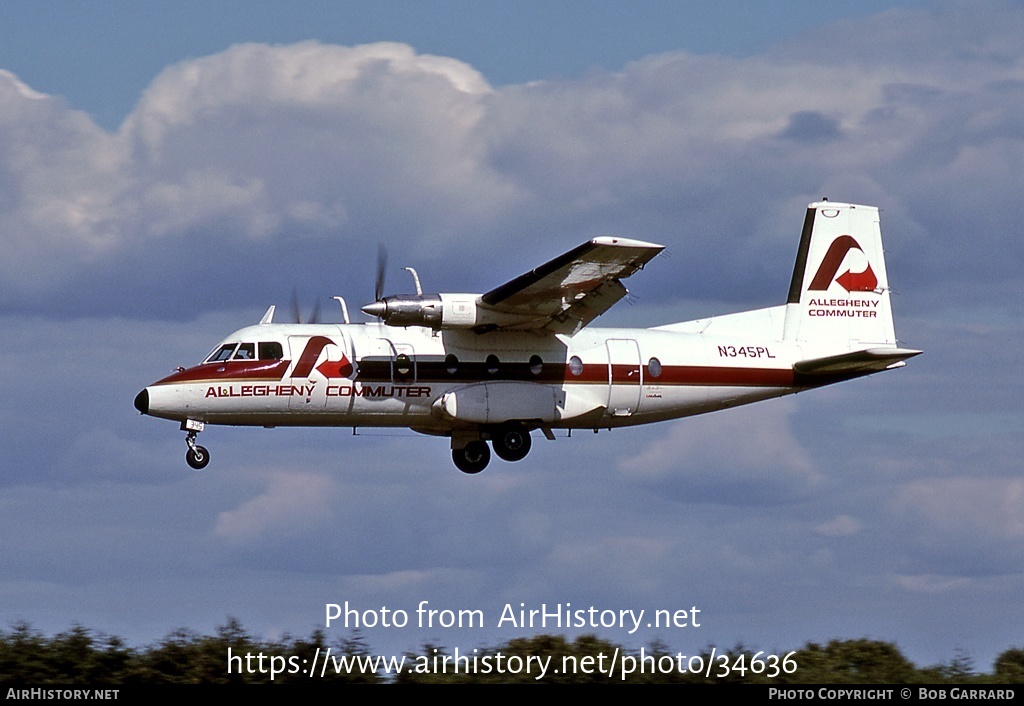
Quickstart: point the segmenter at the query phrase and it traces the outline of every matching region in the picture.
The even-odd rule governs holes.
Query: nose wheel
[[[190,429],[186,437],[186,442],[188,449],[186,452],[186,461],[190,467],[196,470],[201,470],[207,466],[210,460],[210,454],[206,448],[196,443],[196,437],[198,432]]]
[[[210,460],[210,454],[206,448],[196,443],[197,434],[204,429],[204,423],[194,420],[187,420],[182,423],[182,430],[188,431],[185,439],[188,449],[186,452],[186,461],[189,466],[195,470],[201,470],[207,466]]]
[[[193,442],[186,453],[186,461],[190,467],[196,470],[200,470],[204,468],[208,465],[210,458],[208,450],[204,447]]]

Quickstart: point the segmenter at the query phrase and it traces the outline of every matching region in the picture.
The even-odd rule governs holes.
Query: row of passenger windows
[[[224,344],[208,357],[205,362],[209,363],[233,360],[253,360],[257,359],[264,360],[280,360],[284,357],[282,344],[278,342],[262,342],[256,343],[245,342]],[[412,361],[409,355],[403,353],[396,357],[396,369],[401,375],[406,375],[411,371]],[[584,366],[581,359],[574,355],[567,361],[570,375],[579,376],[583,373]],[[532,355],[528,362],[530,372],[537,377],[543,372],[544,362],[540,356]],[[459,370],[460,361],[453,353],[444,358],[446,372],[454,376]],[[652,378],[658,378],[663,370],[658,358],[653,357],[648,360],[647,368],[648,376]],[[486,369],[489,375],[496,375],[500,370],[500,359],[491,353],[485,360]]]
[[[662,372],[662,366],[658,358],[651,357],[646,365],[649,378],[659,378]],[[579,357],[574,355],[568,361],[569,372],[574,376],[580,376],[584,368],[583,362]],[[450,354],[445,357],[446,372],[454,376],[459,370],[459,361],[456,355]],[[491,375],[496,375],[500,369],[500,362],[497,356],[490,354],[485,360],[487,372]],[[542,359],[534,354],[529,360],[529,370],[534,375],[540,375],[543,371],[544,364]],[[405,358],[408,363],[408,356],[399,355],[399,359]]]
[[[458,374],[460,363],[458,357],[453,354],[448,354],[444,360],[446,372],[451,375]],[[496,375],[500,370],[501,364],[499,358],[495,355],[491,354],[486,357],[485,362],[487,372],[491,375]],[[544,367],[544,363],[540,356],[534,355],[529,358],[528,364],[530,372],[536,376],[540,375],[543,371]]]
[[[242,343],[231,343],[225,344],[220,347],[206,359],[206,363],[221,362],[232,360],[256,360],[258,355],[259,360],[280,360],[284,357],[282,344],[278,342],[262,342],[256,343],[244,342]]]
[[[662,366],[658,358],[654,357],[649,359],[647,366],[648,377],[653,378],[659,378],[662,372]],[[584,367],[581,359],[577,356],[572,356],[568,362],[569,372],[574,376],[578,376],[582,374]]]

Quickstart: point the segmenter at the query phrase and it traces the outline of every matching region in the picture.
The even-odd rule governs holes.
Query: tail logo
[[[848,292],[866,292],[876,290],[879,281],[868,262],[865,271],[854,273],[849,270],[837,277],[836,275],[848,252],[855,249],[863,253],[863,249],[851,235],[842,235],[834,240],[828,250],[808,288],[811,291],[825,291],[831,286],[832,282],[836,282]]]

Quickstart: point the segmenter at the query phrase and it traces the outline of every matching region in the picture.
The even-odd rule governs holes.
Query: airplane
[[[811,389],[899,367],[922,351],[899,347],[895,334],[877,207],[825,201],[808,205],[786,303],[767,308],[645,328],[596,328],[588,325],[628,293],[622,281],[640,270],[664,249],[662,245],[619,237],[597,237],[485,293],[424,294],[414,269],[415,295],[382,296],[382,269],[378,272],[376,300],[362,309],[378,321],[351,324],[344,299],[338,297],[345,323],[275,323],[272,305],[259,323],[231,333],[198,365],[180,369],[143,389],[133,402],[140,413],[179,422],[186,435],[186,462],[197,471],[207,465],[211,455],[195,441],[205,425],[399,427],[449,439],[454,465],[469,475],[485,470],[493,452],[504,461],[521,461],[531,450],[533,430],[554,441],[556,430],[619,428],[706,413]]]

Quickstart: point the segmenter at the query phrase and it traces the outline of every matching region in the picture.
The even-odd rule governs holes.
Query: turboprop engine
[[[434,329],[470,329],[481,332],[500,327],[505,328],[527,323],[537,317],[531,315],[514,314],[489,308],[482,300],[482,294],[435,294],[395,295],[384,297],[362,307],[364,313],[377,317],[390,326],[422,326]]]

